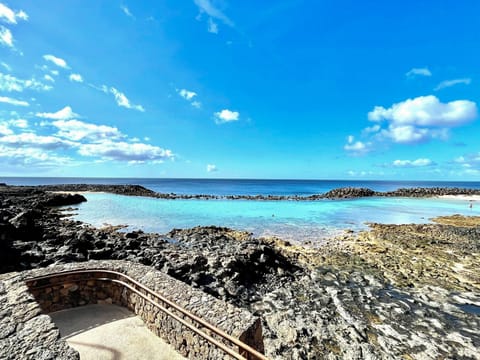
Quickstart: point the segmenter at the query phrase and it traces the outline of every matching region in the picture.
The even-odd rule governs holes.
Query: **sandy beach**
[[[470,202],[470,201],[475,202],[480,202],[480,195],[440,195],[442,196],[438,196],[438,198],[445,199],[458,200],[462,200]]]

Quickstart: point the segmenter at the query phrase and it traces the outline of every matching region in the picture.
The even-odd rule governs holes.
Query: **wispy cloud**
[[[54,167],[65,166],[72,163],[72,159],[64,156],[59,156],[43,149],[28,147],[9,147],[4,145],[0,145],[0,161],[5,164],[6,163],[12,165],[17,169],[20,167],[25,167],[38,169]]]
[[[356,141],[354,136],[350,134],[347,138],[347,144],[344,145],[344,150],[346,150],[350,154],[356,156],[361,156],[366,154],[371,151],[371,143],[367,143],[360,141]]]
[[[113,87],[110,87],[110,92],[113,94],[118,106],[124,107],[129,109],[133,109],[142,112],[146,111],[145,110],[142,105],[137,105],[131,104],[129,100],[124,93],[120,92],[120,91]]]
[[[57,120],[50,123],[60,131],[55,135],[73,141],[87,140],[96,142],[109,139],[110,140],[126,137],[115,127],[103,125],[98,125],[77,120]]]
[[[0,103],[5,103],[16,106],[20,106],[27,107],[30,105],[28,102],[8,97],[0,96]]]
[[[185,89],[176,89],[177,93],[183,98],[189,102],[190,102],[191,105],[196,108],[201,108],[201,102],[194,99],[197,97],[197,93],[196,92]]]
[[[216,165],[214,164],[207,164],[206,170],[208,171],[206,172],[214,172],[218,171],[218,169]]]
[[[124,161],[135,163],[153,162],[158,163],[174,157],[173,153],[169,150],[163,149],[159,147],[142,143],[130,143],[122,141],[116,142],[108,140],[99,143],[81,144],[78,153],[84,156],[99,157],[107,160]]]
[[[0,137],[0,144],[16,147],[25,146],[31,147],[48,149],[69,148],[73,146],[73,143],[59,138],[54,136],[47,135],[47,136],[42,135],[38,135],[32,132],[23,132],[19,134],[13,134]]]
[[[7,28],[3,26],[0,26],[0,44],[1,44],[8,47],[13,48],[13,37],[11,31]]]
[[[66,61],[63,59],[50,54],[46,54],[48,55],[44,55],[43,57],[45,60],[50,62],[54,64],[59,67],[66,69],[69,69],[69,67]]]
[[[226,109],[225,109],[218,112],[214,113],[215,120],[217,124],[226,123],[231,122],[238,121],[240,116],[239,112]]]
[[[6,69],[6,70],[10,72],[11,70],[12,72],[12,70],[11,66],[4,62],[1,62],[0,65]]]
[[[44,80],[54,83],[52,82],[55,82],[55,79],[51,76],[49,74],[45,74],[44,76]]]
[[[218,24],[214,22],[212,18],[209,18],[208,21],[208,32],[215,34],[218,34],[219,30],[218,29]]]
[[[24,119],[13,119],[9,121],[10,124],[16,127],[21,128],[23,129],[28,128],[28,121]]]
[[[13,10],[6,5],[0,2],[0,21],[9,24],[16,25],[18,20],[24,20],[24,21],[28,20],[28,16],[23,10],[17,11]],[[8,47],[12,49],[12,50],[16,50],[14,44],[14,39],[12,33],[10,29],[0,24],[0,45]]]
[[[2,20],[8,23],[13,24],[17,24],[17,20],[24,20],[24,21],[28,20],[28,16],[23,10],[15,11],[10,8],[4,4],[0,2],[0,20]]]
[[[418,158],[420,159],[412,160],[397,160],[393,161],[392,165],[395,167],[421,167],[432,166],[436,164],[431,160],[427,158]]]
[[[447,80],[443,81],[436,86],[434,90],[437,91],[446,88],[454,86],[460,84],[468,85],[470,84],[472,80],[469,78],[461,78],[459,79]]]
[[[14,133],[13,132],[10,128],[8,123],[3,121],[1,122],[0,123],[0,136],[10,135]]]
[[[9,74],[5,74],[0,72],[0,90],[8,92],[21,92],[25,90],[25,89],[29,89],[39,91],[47,91],[52,89],[52,87],[34,79],[20,79],[13,76]]]
[[[83,82],[83,80],[82,75],[73,73],[69,75],[69,80],[73,82],[81,82],[79,83]]]
[[[133,15],[128,7],[124,5],[121,5],[120,8],[123,12],[123,13],[129,17],[133,18],[134,20],[135,18],[135,16]]]
[[[214,22],[214,19],[221,21],[224,24],[230,27],[234,28],[235,26],[234,22],[221,10],[212,4],[211,0],[194,0],[195,5],[197,6],[200,12],[199,16],[197,16],[197,20],[201,20],[202,14],[206,14],[208,16],[207,25],[207,29],[209,32],[217,34],[219,30],[218,28],[218,24]]]
[[[424,67],[426,68],[413,68],[406,73],[405,75],[410,78],[418,76],[425,76],[429,77],[433,75],[432,74],[431,72],[428,68]]]
[[[190,91],[186,89],[180,89],[182,90],[178,90],[179,95],[185,99],[187,100],[191,100],[198,95],[196,94],[198,93],[193,92],[195,91]]]

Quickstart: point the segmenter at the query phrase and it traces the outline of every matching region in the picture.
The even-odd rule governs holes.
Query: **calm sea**
[[[454,182],[432,181],[371,181],[333,180],[273,180],[239,179],[157,179],[135,178],[76,178],[62,177],[58,178],[40,177],[0,177],[0,181],[12,185],[32,185],[65,184],[83,183],[88,184],[132,184],[141,185],[154,191],[166,193],[189,194],[236,195],[309,195],[323,193],[332,189],[342,187],[366,187],[378,191],[389,191],[404,187],[463,187],[480,189],[480,182]]]
[[[150,232],[166,233],[173,228],[186,228],[200,225],[205,226],[212,225],[229,227],[252,232],[258,236],[272,235],[299,242],[320,240],[342,232],[346,229],[359,230],[366,228],[365,222],[375,222],[399,224],[404,223],[428,223],[433,216],[459,214],[480,216],[480,202],[475,202],[471,209],[469,201],[460,199],[443,199],[433,198],[425,199],[403,198],[368,198],[341,200],[297,201],[196,200],[169,200],[98,193],[85,193],[88,201],[78,206],[75,218],[96,226],[109,225],[127,225],[129,230],[140,229]],[[190,179],[142,179],[84,178],[0,178],[0,182],[15,185],[26,185],[76,183],[107,184],[138,184],[158,192],[185,194],[204,194],[227,195],[249,194],[278,195],[308,195],[325,192],[334,188],[347,186],[366,187],[380,191],[394,190],[401,187],[463,187],[480,189],[480,182],[413,182],[379,181],[287,180],[236,180]]]

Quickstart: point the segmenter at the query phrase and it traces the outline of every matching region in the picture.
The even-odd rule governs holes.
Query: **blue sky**
[[[480,180],[480,128],[478,107],[480,70],[479,1],[299,1],[168,0],[148,1],[28,1],[0,1],[0,176],[190,177],[343,179]]]

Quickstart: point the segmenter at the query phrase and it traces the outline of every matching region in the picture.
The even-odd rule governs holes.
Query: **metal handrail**
[[[58,276],[65,276],[82,274],[86,274],[90,275],[95,274],[106,274],[118,276],[127,280],[146,292],[151,296],[155,297],[187,317],[203,326],[222,338],[237,346],[246,353],[255,359],[264,360],[268,360],[268,358],[248,345],[226,333],[218,328],[195,315],[161,295],[153,291],[136,280],[127,275],[113,270],[103,269],[82,269],[66,271],[30,278],[26,280],[27,283],[47,279]],[[162,305],[142,293],[132,286],[121,280],[104,277],[102,278],[94,277],[95,280],[104,281],[111,281],[123,285],[168,315],[181,323],[194,332],[236,359],[241,360],[247,360],[241,355],[204,332],[173,313]],[[43,286],[33,287],[36,289],[55,286],[56,284],[47,284]],[[72,280],[70,281],[75,282],[85,280],[91,280],[92,278]],[[62,284],[63,282],[57,283]]]

